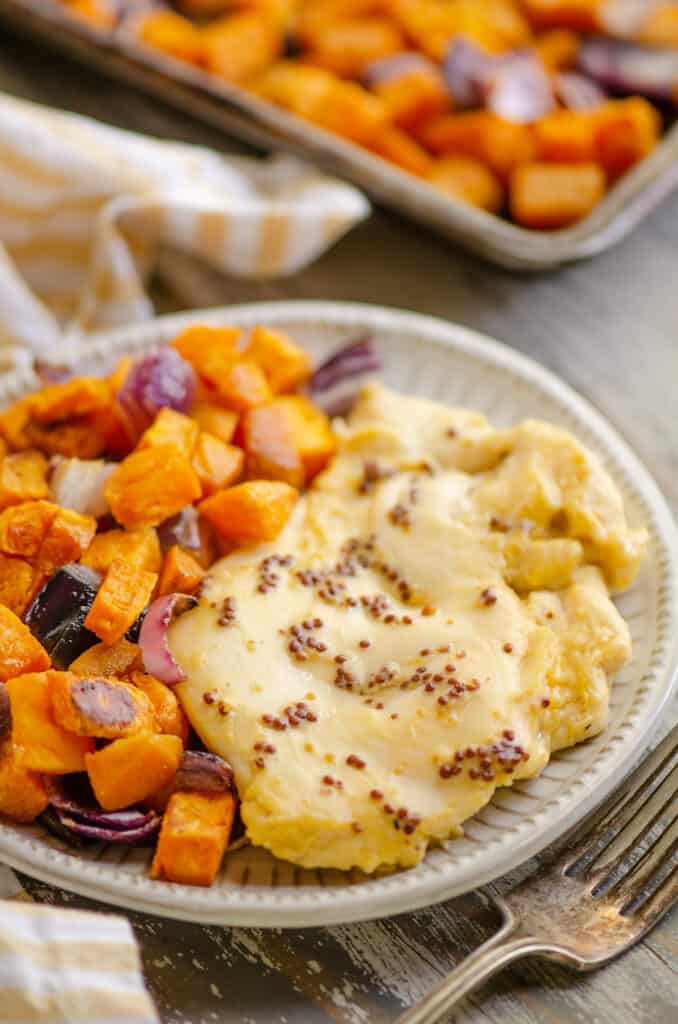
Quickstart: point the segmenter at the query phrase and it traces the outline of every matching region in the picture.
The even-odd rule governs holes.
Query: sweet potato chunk
[[[256,326],[252,331],[245,352],[247,357],[257,363],[264,373],[272,389],[276,394],[293,391],[309,378],[312,368],[310,356],[284,333],[261,326]]]
[[[236,357],[238,352],[238,343],[242,332],[240,328],[233,326],[217,327],[196,324],[187,328],[174,339],[172,345],[186,361],[190,363],[199,376],[203,376],[203,368],[208,361],[216,355],[230,359]]]
[[[282,52],[284,37],[281,25],[277,24],[268,11],[253,10],[227,16],[208,25],[203,34],[203,42],[206,65],[211,72],[233,82],[240,83],[265,70]]]
[[[200,512],[215,528],[222,538],[239,544],[253,544],[275,539],[286,524],[298,497],[296,489],[281,481],[259,481],[246,482],[212,496],[201,503]]]
[[[312,36],[306,58],[309,62],[325,68],[344,78],[359,78],[365,66],[372,61],[406,49],[405,39],[398,25],[389,18],[374,15],[370,17],[340,17],[328,22]]]
[[[424,177],[429,173],[432,163],[432,159],[425,149],[408,134],[397,127],[387,127],[375,136],[370,148],[378,155],[408,172],[419,177]]]
[[[437,188],[447,194],[490,212],[497,213],[503,204],[504,191],[501,182],[488,166],[480,161],[469,157],[458,156],[443,158],[434,163],[428,175],[428,181]]]
[[[160,445],[155,447],[133,452],[114,470],[105,487],[105,495],[115,518],[129,530],[158,524],[200,498],[201,490],[199,481],[189,459],[172,445]]]
[[[187,745],[190,727],[188,719],[174,693],[169,687],[153,676],[140,672],[132,672],[132,682],[148,699],[154,708],[156,725],[160,733],[178,736],[184,746]]]
[[[21,616],[26,609],[33,593],[33,579],[34,573],[30,564],[23,559],[10,557],[0,553],[0,603],[13,611],[16,615]]]
[[[170,11],[158,10],[147,14],[140,23],[139,36],[142,42],[176,59],[195,64],[201,63],[203,59],[203,42],[201,32],[190,20]]]
[[[561,163],[578,163],[596,161],[596,115],[589,111],[559,110],[535,123],[534,127],[539,159]]]
[[[81,559],[82,563],[102,573],[107,572],[114,558],[120,558],[126,561],[129,566],[151,572],[158,572],[162,564],[162,552],[156,531],[152,528],[134,530],[112,530],[97,534],[92,540]]]
[[[123,639],[112,645],[102,643],[96,644],[82,654],[69,665],[69,672],[79,676],[122,676],[137,664],[141,664],[140,649],[138,645]]]
[[[537,28],[566,28],[582,32],[593,32],[601,28],[598,16],[601,6],[601,0],[522,0],[522,6],[530,22]]]
[[[648,101],[641,97],[633,97],[624,100],[608,102],[599,110],[596,121],[596,133],[595,138],[596,158],[603,167],[609,178],[615,179],[624,173],[650,153],[658,142],[661,126],[661,119],[659,113]]]
[[[304,468],[307,483],[317,475],[325,467],[336,450],[337,442],[329,420],[325,413],[303,395],[277,397],[271,405],[284,411],[292,428],[295,444]]]
[[[297,446],[293,429],[285,410],[277,406],[270,404],[252,410],[244,414],[241,422],[242,442],[246,455],[246,466],[247,476],[251,479],[281,480],[297,488],[302,488],[304,481],[304,469]]]
[[[27,824],[35,820],[48,806],[49,798],[45,784],[40,774],[28,769],[22,764],[20,752],[16,746],[10,743],[0,751],[0,814],[14,822]]]
[[[130,565],[123,559],[116,558],[112,561],[85,620],[84,625],[106,643],[112,644],[120,640],[133,624],[149,602],[158,579],[157,574],[138,569]]]
[[[54,719],[63,728],[75,735],[109,739],[116,739],[155,731],[155,712],[152,704],[146,695],[130,684],[117,680],[100,677],[83,677],[70,672],[51,672],[50,681],[50,694]]]
[[[239,358],[225,362],[215,359],[210,359],[205,366],[204,373],[210,384],[214,389],[217,400],[228,408],[241,413],[270,401],[272,397],[272,391],[262,369],[251,359]]]
[[[47,481],[47,461],[44,455],[36,451],[27,450],[5,456],[0,462],[0,509],[32,500],[47,499],[49,492]]]
[[[0,681],[33,672],[40,672],[50,667],[50,659],[47,653],[25,624],[8,608],[0,605]]]
[[[238,414],[231,410],[226,409],[210,402],[200,401],[194,406],[191,415],[202,430],[218,438],[226,444],[231,442],[235,433],[238,422]]]
[[[548,71],[557,71],[576,66],[579,47],[579,38],[577,34],[567,29],[560,29],[556,28],[542,33],[537,38],[535,42],[535,49]]]
[[[551,229],[565,227],[585,217],[597,204],[605,193],[605,176],[601,167],[594,163],[571,165],[565,164],[535,163],[516,169],[511,181],[510,198],[512,215],[518,223],[530,228]]]
[[[209,496],[219,490],[236,483],[242,477],[244,465],[244,455],[240,448],[223,442],[217,437],[204,431],[199,436],[192,458],[192,465],[198,476],[204,496]]]
[[[32,418],[42,423],[55,423],[79,417],[107,407],[111,401],[111,390],[107,380],[99,378],[73,378],[65,382],[46,386],[36,394],[32,409]]]
[[[151,872],[153,878],[185,884],[208,886],[212,884],[219,870],[231,832],[236,805],[233,793],[201,793],[177,792],[171,796],[164,817]]]
[[[37,556],[43,541],[59,509],[57,505],[43,500],[27,502],[7,508],[0,515],[0,551],[5,554],[31,559]]]
[[[106,452],[109,441],[109,429],[107,417],[110,408],[58,423],[42,423],[35,420],[28,424],[25,433],[32,446],[52,455],[59,455],[87,460],[98,458]]]
[[[426,122],[439,115],[450,112],[452,108],[452,102],[442,74],[436,67],[413,69],[397,77],[389,78],[374,86],[374,91],[386,105],[394,124],[404,131],[418,133]]]
[[[157,415],[152,425],[143,434],[138,445],[139,450],[160,445],[172,445],[188,457],[192,455],[199,433],[199,426],[193,419],[169,408],[163,408]]]
[[[146,734],[116,740],[94,753],[87,754],[85,760],[89,779],[98,801],[105,810],[119,810],[142,801],[167,784],[176,773],[183,751],[183,745],[179,736],[163,734]]]
[[[57,569],[70,562],[78,561],[96,533],[97,524],[94,518],[60,507],[41,544],[36,561],[36,585],[45,579]]]
[[[17,401],[0,413],[0,434],[12,451],[21,451],[31,447],[25,432],[27,426],[31,420],[32,412],[36,399],[36,395],[32,393]]]
[[[168,551],[166,555],[159,581],[158,594],[163,595],[176,592],[191,594],[196,590],[205,574],[204,570],[200,565],[189,553],[174,545]]]
[[[471,157],[487,165],[502,180],[506,179],[514,169],[534,159],[535,144],[530,125],[508,122],[489,111],[474,111],[466,113],[445,115],[430,122],[422,131],[422,140],[433,152],[443,155],[461,155]]]
[[[54,721],[50,693],[50,681],[52,673],[48,671],[18,676],[6,682],[11,704],[13,726],[12,735],[21,767],[48,774],[65,774],[85,770],[85,755],[94,749],[94,739],[69,733]]]

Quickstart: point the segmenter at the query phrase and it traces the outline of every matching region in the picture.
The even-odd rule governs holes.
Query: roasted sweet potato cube
[[[212,884],[219,870],[232,828],[236,804],[233,793],[203,793],[177,792],[171,796],[164,815],[157,847],[151,871],[152,877],[183,884],[208,886]]]
[[[27,501],[47,498],[49,493],[47,481],[47,460],[40,452],[28,450],[5,456],[0,462],[0,510]]]
[[[596,120],[595,145],[596,159],[603,167],[609,178],[615,179],[624,173],[650,153],[658,142],[661,128],[661,119],[659,113],[648,101],[641,97],[632,97],[628,99],[609,102],[599,109]]]
[[[41,544],[36,561],[36,576],[42,579],[69,562],[78,561],[89,545],[96,532],[97,524],[94,518],[60,507]]]
[[[568,226],[585,217],[601,199],[605,191],[605,175],[601,167],[594,163],[573,164],[533,163],[517,169],[511,179],[510,202],[513,218],[520,224],[530,228],[554,229]]]
[[[542,33],[536,38],[534,47],[548,71],[557,71],[576,66],[580,42],[579,37],[574,31],[566,29],[552,29]]]
[[[58,423],[65,420],[74,419],[107,407],[113,399],[109,382],[102,378],[75,378],[61,383],[49,385],[36,393],[31,412],[31,418],[42,423]]]
[[[492,213],[498,212],[503,204],[504,192],[501,182],[489,167],[480,161],[470,157],[457,156],[443,158],[435,161],[428,175],[428,181],[443,192]]]
[[[183,508],[199,499],[201,495],[200,483],[189,459],[172,445],[161,445],[134,452],[119,464],[110,477],[105,488],[105,495],[115,519],[131,530],[156,525],[179,512]]]
[[[240,358],[223,361],[216,358],[206,361],[204,373],[215,392],[216,399],[225,406],[239,413],[245,412],[269,401],[274,396],[262,369],[252,359]]]
[[[433,64],[430,69],[423,68],[409,71],[401,76],[389,78],[374,87],[374,91],[386,105],[393,123],[405,131],[418,133],[426,122],[439,115],[451,112],[452,102],[442,74]]]
[[[6,683],[9,694],[12,714],[12,736],[20,763],[26,769],[49,774],[64,774],[83,771],[85,767],[85,754],[94,749],[94,740],[67,732],[54,719],[50,694],[50,680],[52,673],[48,671],[23,675],[11,679]]]
[[[0,551],[5,554],[31,559],[37,556],[43,541],[59,509],[57,505],[43,500],[38,500],[11,506],[0,513]]]
[[[33,583],[34,571],[30,564],[25,560],[0,554],[0,604],[6,606],[19,616],[23,615],[33,593]]]
[[[312,370],[312,362],[310,356],[284,333],[261,326],[255,326],[251,333],[244,355],[257,363],[264,373],[273,392],[277,394],[294,391],[309,378]]]
[[[18,823],[31,823],[45,810],[49,803],[49,798],[45,784],[40,774],[26,768],[21,762],[21,752],[12,742],[0,749],[0,815]]]
[[[157,415],[152,425],[143,434],[138,445],[139,450],[160,445],[172,445],[190,458],[193,452],[199,433],[199,426],[193,419],[170,408],[163,408]]]
[[[262,72],[281,54],[284,43],[283,27],[264,10],[260,11],[252,10],[228,15],[209,24],[203,33],[205,63],[210,71],[230,81],[238,83],[243,82]]]
[[[259,480],[246,482],[218,493],[202,502],[199,511],[215,528],[221,537],[238,544],[255,544],[275,539],[286,524],[298,497],[297,490],[284,482]]]
[[[32,446],[52,455],[60,455],[86,460],[98,458],[106,452],[109,441],[109,429],[107,417],[111,406],[103,410],[58,423],[42,423],[35,420],[28,424],[25,433]]]
[[[596,161],[596,116],[594,112],[586,111],[559,110],[535,123],[534,129],[539,159],[561,163],[578,163]]]
[[[604,27],[600,22],[598,16],[601,9],[601,0],[522,0],[522,6],[531,24],[538,28],[566,28],[582,32],[593,32]]]
[[[183,744],[179,736],[164,734],[144,734],[114,741],[96,752],[85,755],[86,767],[92,788],[98,801],[105,810],[118,810],[143,801],[168,783],[176,773],[183,751]]]
[[[325,413],[306,397],[299,395],[282,396],[274,400],[272,405],[284,411],[291,425],[296,446],[303,464],[307,483],[323,470],[336,450],[337,441],[329,420]]]
[[[133,624],[150,601],[158,578],[156,574],[129,565],[125,559],[117,558],[112,561],[85,620],[84,625],[106,643],[112,644],[120,640]]]
[[[190,363],[198,375],[202,375],[202,369],[205,363],[217,354],[231,358],[236,357],[238,350],[238,343],[242,333],[241,328],[233,326],[218,327],[196,324],[187,328],[174,339],[172,345],[186,361]]]
[[[373,15],[360,17],[342,17],[326,22],[324,26],[313,33],[306,56],[307,60],[345,78],[359,78],[365,66],[372,61],[407,49],[403,32],[394,20],[383,16]]]
[[[178,736],[185,747],[187,743],[190,729],[188,719],[174,693],[169,687],[153,676],[140,672],[132,672],[132,682],[148,698],[154,709],[157,728],[161,733]]]
[[[297,446],[294,431],[288,416],[283,408],[270,404],[250,411],[244,414],[241,421],[242,444],[246,454],[246,475],[251,479],[281,480],[297,488],[302,488],[304,481],[304,469]]]
[[[242,477],[244,466],[244,455],[240,448],[223,442],[215,436],[203,431],[199,437],[192,458],[192,465],[198,476],[204,496],[209,496],[219,490],[234,484]]]
[[[216,404],[205,401],[200,401],[194,406],[191,415],[202,430],[218,438],[226,444],[231,442],[236,431],[239,417],[237,413],[232,410],[226,409]]]
[[[25,624],[7,607],[0,605],[0,680],[8,680],[16,676],[34,672],[40,672],[50,667],[50,659],[47,653]]]
[[[142,660],[139,645],[123,639],[112,645],[102,643],[96,644],[82,654],[69,665],[69,672],[79,676],[122,676],[135,667],[141,666]]]
[[[204,56],[202,33],[190,20],[170,11],[158,10],[150,13],[143,17],[138,30],[140,40],[147,45],[176,59],[195,64],[203,63]]]
[[[158,590],[159,596],[176,592],[192,594],[198,587],[205,574],[205,570],[201,566],[189,553],[174,545],[167,552],[160,576]]]
[[[92,540],[81,559],[82,563],[102,573],[106,573],[115,557],[124,559],[130,567],[157,573],[162,565],[162,553],[156,530],[150,527],[134,530],[112,530],[97,534]]]
[[[33,393],[18,400],[0,413],[0,434],[11,450],[16,451],[21,451],[31,447],[30,443],[26,435],[25,430],[32,417],[32,412],[37,396]]]
[[[389,126],[376,135],[372,143],[371,148],[376,154],[414,175],[424,177],[429,171],[432,163],[432,159],[425,149],[410,136],[399,128]]]
[[[507,121],[488,111],[473,111],[466,113],[447,115],[432,120],[422,131],[422,141],[434,152],[443,155],[462,155],[471,157],[484,163],[502,180],[508,177],[514,169],[534,159],[535,143],[531,126]]]
[[[69,672],[52,672],[50,678],[50,694],[54,719],[62,728],[77,735],[108,739],[114,739],[155,732],[156,728],[154,707],[148,697],[136,687],[126,682],[98,676],[85,677]]]

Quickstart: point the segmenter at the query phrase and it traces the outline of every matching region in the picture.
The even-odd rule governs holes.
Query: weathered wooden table
[[[522,277],[492,269],[393,215],[376,210],[371,219],[308,270],[288,280],[265,284],[245,284],[204,274],[197,302],[209,304],[280,298],[318,298],[368,301],[433,314],[486,331],[547,364],[587,397],[620,429],[649,467],[678,512],[678,197],[677,193],[626,243],[597,260],[539,277]],[[494,922],[480,895],[472,895],[422,912],[379,923],[292,932],[207,928],[129,914],[142,947],[147,979],[165,1024],[388,1024],[406,1004],[424,994],[446,969],[487,936]],[[602,972],[583,978],[537,961],[515,967],[469,1000],[455,1017],[465,1023],[496,1022],[503,1024],[667,1024],[678,1019],[678,910],[631,953]],[[95,116],[128,128],[235,150],[236,145],[153,102],[3,33],[0,37],[0,88],[21,96]],[[25,880],[36,899],[72,905],[94,904]],[[178,304],[175,289],[157,288],[159,307],[170,310]]]

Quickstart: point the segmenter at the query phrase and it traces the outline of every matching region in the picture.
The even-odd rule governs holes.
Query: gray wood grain
[[[677,194],[650,218],[626,243],[592,262],[538,277],[523,277],[493,269],[393,215],[379,211],[308,270],[287,280],[249,285],[180,263],[173,256],[154,292],[162,310],[181,306],[181,296],[206,304],[281,298],[346,299],[381,303],[441,316],[487,332],[548,365],[589,399],[620,429],[651,470],[678,512],[678,202]],[[165,1024],[388,1024],[406,1004],[424,994],[446,969],[490,934],[494,916],[477,893],[445,904],[392,920],[337,928],[288,932],[200,927],[130,913],[142,950],[148,981]],[[455,1017],[467,1024],[661,1024],[676,1020],[678,1005],[678,913],[672,914],[628,956],[595,975],[580,978],[555,966],[532,962],[513,968],[468,1001]],[[3,32],[0,36],[0,87],[18,95],[100,117],[126,128],[242,151],[242,147],[134,92],[108,82]],[[98,906],[81,898],[24,880],[36,898],[65,905]]]

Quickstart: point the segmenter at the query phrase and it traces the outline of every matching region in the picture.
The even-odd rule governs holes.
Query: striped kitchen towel
[[[145,286],[160,244],[200,257],[218,269],[243,278],[260,279],[293,273],[307,264],[370,212],[362,193],[290,157],[278,156],[266,161],[226,156],[196,146],[162,141],[117,129],[84,117],[45,108],[0,93],[0,371],[34,357],[48,362],[63,359],[69,339],[91,330],[120,325],[153,315]]]
[[[0,901],[0,1020],[5,1024],[123,1024],[158,1024],[159,1020],[150,997],[144,987],[139,956],[130,924],[122,917],[35,905],[28,902]]]

